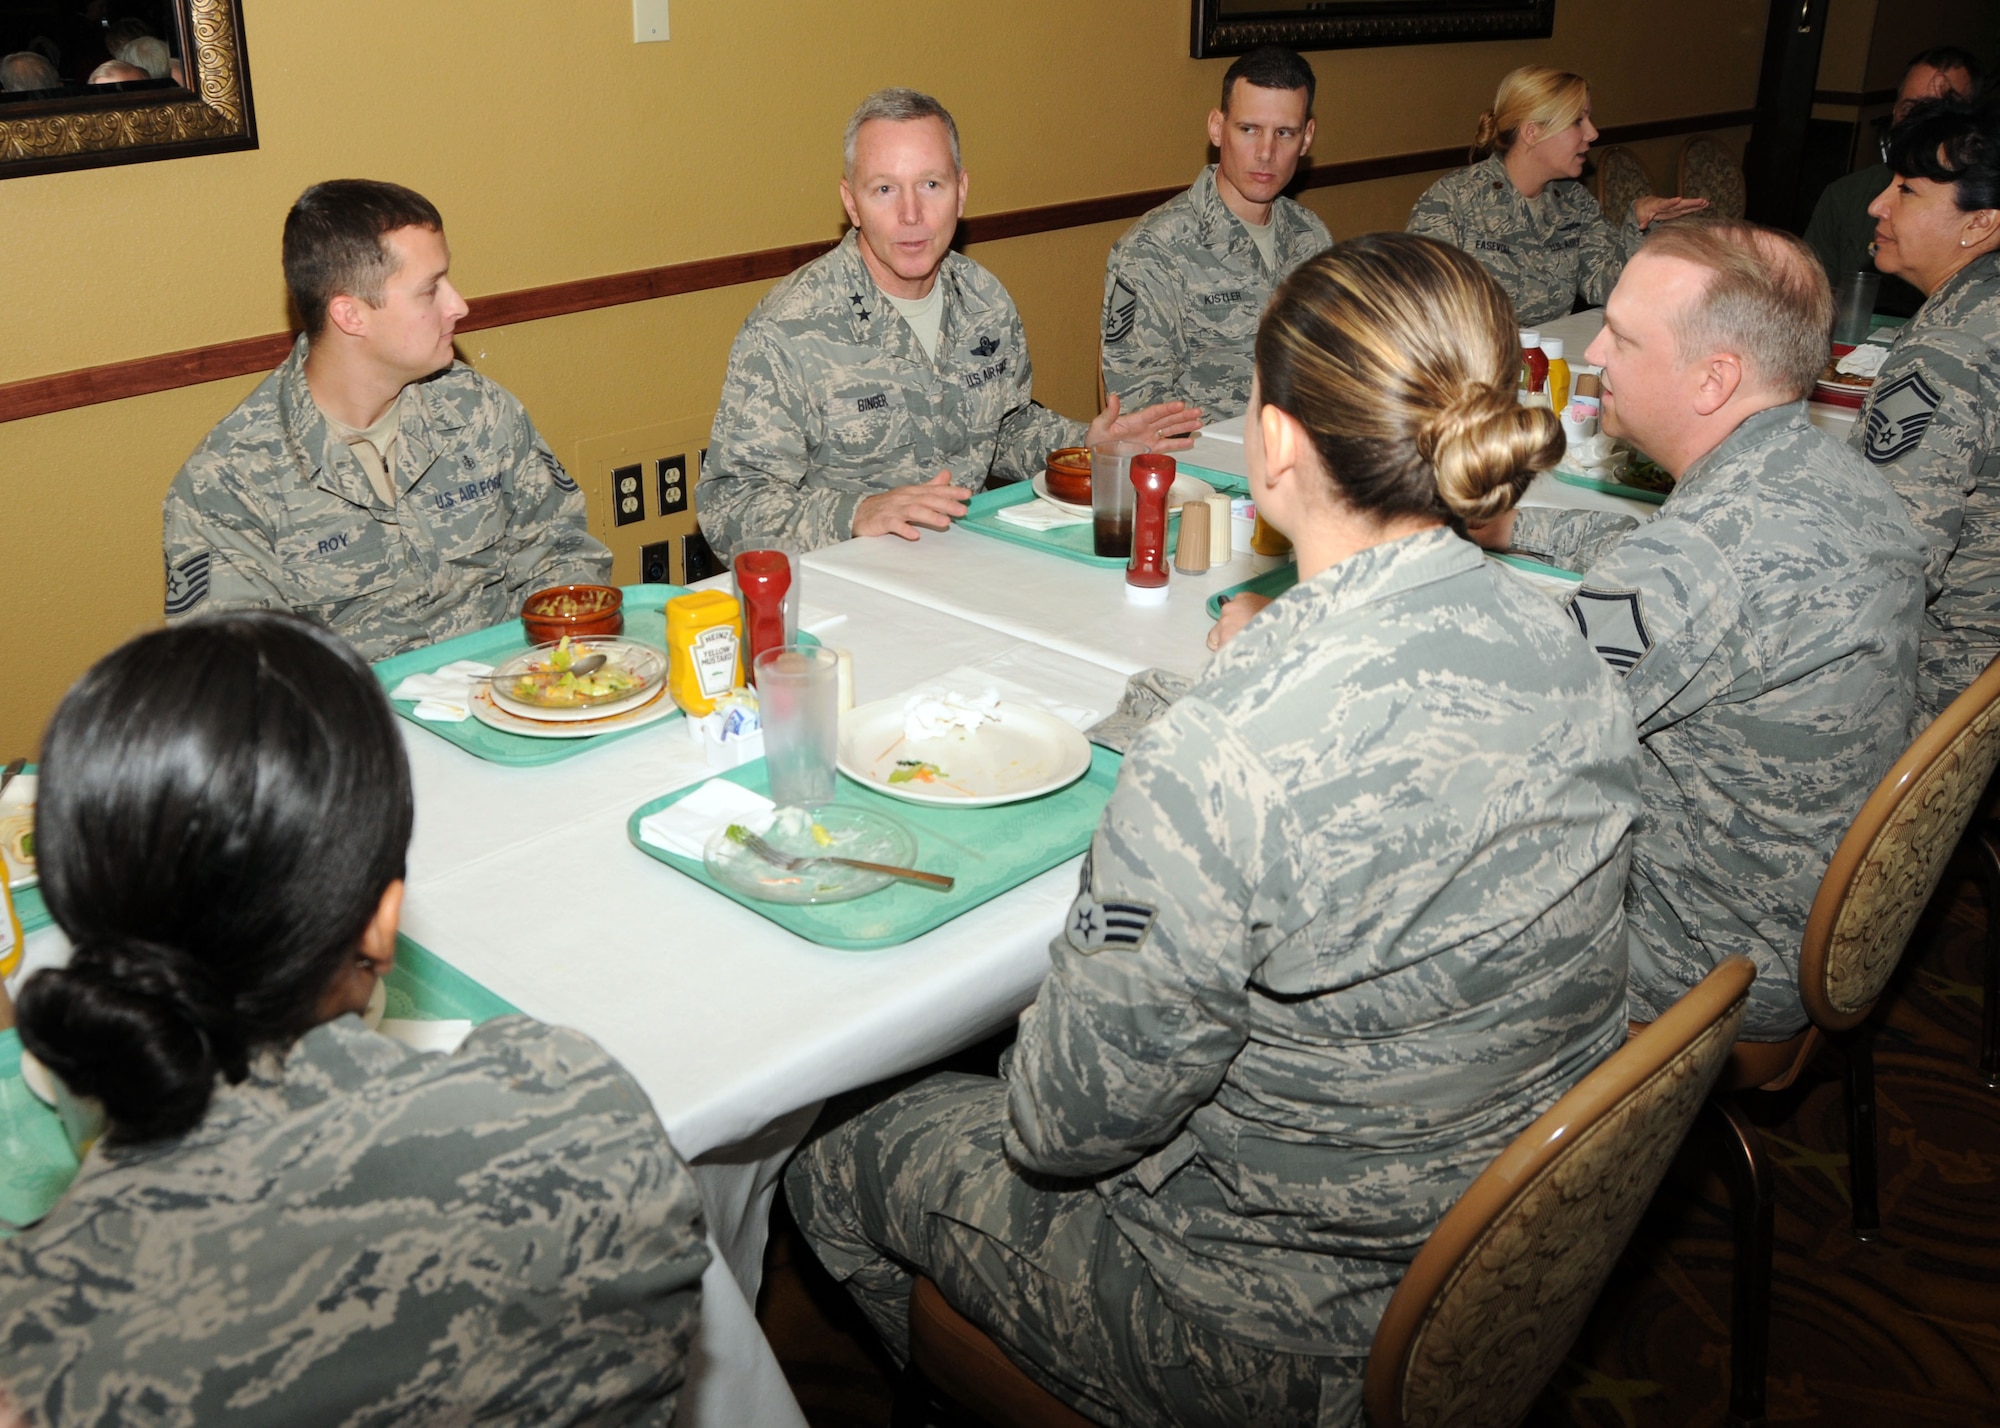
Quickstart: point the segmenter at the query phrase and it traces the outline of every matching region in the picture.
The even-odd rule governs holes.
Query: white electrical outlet
[[[632,0],[633,12],[634,42],[639,43],[669,40],[669,0]]]

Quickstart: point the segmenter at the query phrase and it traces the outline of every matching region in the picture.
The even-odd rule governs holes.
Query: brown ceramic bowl
[[[1045,468],[1045,477],[1049,494],[1058,500],[1080,505],[1088,505],[1091,500],[1091,453],[1087,447],[1069,447],[1055,450],[1048,455]]]
[[[554,643],[563,637],[616,636],[623,633],[622,592],[610,586],[575,584],[552,587],[534,593],[523,603],[522,618],[531,644]]]

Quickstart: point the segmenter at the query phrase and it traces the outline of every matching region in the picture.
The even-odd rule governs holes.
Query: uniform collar
[[[1225,251],[1239,245],[1254,253],[1258,252],[1247,225],[1230,209],[1220,193],[1217,178],[1219,165],[1209,164],[1189,189],[1190,201],[1197,215],[1201,243],[1214,250]],[[1282,260],[1291,239],[1292,211],[1282,195],[1273,201],[1270,220],[1277,252]]]
[[[295,463],[311,472],[313,483],[351,504],[368,508],[379,505],[374,488],[349,448],[333,434],[313,398],[304,371],[310,339],[302,332],[277,374],[277,398],[281,428]],[[437,454],[431,433],[457,430],[468,424],[456,407],[433,389],[436,377],[414,384],[412,413],[416,420],[406,420],[400,432],[405,453],[391,474],[398,480],[398,495],[412,487]]]
[[[1926,298],[1923,307],[1927,309],[1934,304],[1941,306],[1962,290],[1976,283],[1991,281],[2000,275],[2000,250],[1982,255],[1951,276]]]
[[[1802,399],[1757,411],[1746,418],[1713,449],[1692,463],[1676,486],[1676,491],[1684,489],[1721,465],[1794,430],[1809,429],[1811,425],[1807,403]]]
[[[878,346],[885,352],[928,367],[929,362],[914,334],[877,283],[861,255],[858,230],[850,229],[833,253],[832,276],[856,343]],[[936,280],[944,294],[938,343],[940,357],[956,349],[962,339],[977,330],[995,306],[983,298],[970,278],[976,267],[960,254],[948,251]]]

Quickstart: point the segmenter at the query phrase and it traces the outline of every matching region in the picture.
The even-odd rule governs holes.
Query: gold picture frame
[[[1302,51],[1469,41],[1545,38],[1552,34],[1555,0],[1191,0],[1191,56],[1201,58],[1241,54],[1260,45],[1276,44]]]
[[[257,144],[240,0],[179,0],[180,50],[187,72],[187,87],[72,96],[0,106],[0,178],[254,148]]]

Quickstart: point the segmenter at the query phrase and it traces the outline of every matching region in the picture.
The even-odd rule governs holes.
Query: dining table
[[[615,739],[581,741],[567,758],[528,768],[491,763],[410,717],[399,721],[417,798],[403,918],[406,937],[513,1009],[590,1034],[636,1077],[701,1188],[714,1260],[704,1278],[704,1318],[679,1422],[696,1425],[803,1425],[804,1418],[754,1317],[771,1203],[785,1165],[828,1098],[920,1067],[1006,1027],[1034,997],[1048,966],[1047,947],[1075,893],[1080,853],[897,945],[852,951],[811,941],[634,846],[633,815],[640,806],[715,776],[708,753],[678,717]],[[887,536],[850,540],[804,557],[799,628],[849,655],[858,704],[924,690],[995,691],[1084,728],[1115,708],[1129,676],[1152,667],[1195,676],[1206,661],[1213,599],[1280,571],[1287,561],[1235,547],[1229,560],[1199,575],[1174,574],[1164,604],[1127,600],[1122,570],[956,527],[909,541]],[[1246,470],[1240,420],[1206,428],[1180,466],[1240,495]],[[1650,515],[1658,506],[1541,476],[1525,503]],[[68,955],[59,930],[31,932],[20,977]],[[1585,312],[1546,326],[1584,350],[1602,318]]]

